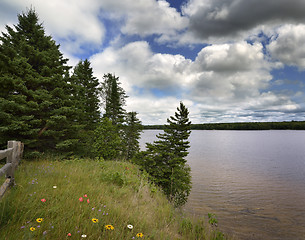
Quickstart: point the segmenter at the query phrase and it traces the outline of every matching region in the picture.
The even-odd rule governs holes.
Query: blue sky
[[[189,108],[191,122],[196,123],[218,122],[279,121],[304,120],[305,106],[305,0],[299,0],[275,0],[157,0],[54,0],[50,1],[32,0],[0,0],[0,30],[5,32],[5,25],[17,24],[17,15],[31,6],[35,8],[46,31],[60,45],[65,57],[69,58],[69,64],[74,67],[80,59],[88,58],[91,62],[96,77],[101,80],[104,73],[113,73],[118,76],[128,96],[126,110],[136,111],[143,124],[164,124],[169,116],[173,115],[181,100]]]

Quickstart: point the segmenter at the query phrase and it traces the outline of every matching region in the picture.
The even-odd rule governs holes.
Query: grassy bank
[[[171,206],[161,192],[147,181],[147,176],[139,171],[138,167],[130,163],[109,161],[96,161],[81,159],[75,159],[65,161],[45,160],[22,162],[16,173],[16,186],[9,191],[0,202],[0,233],[1,239],[13,240],[18,239],[139,239],[177,239],[224,239],[220,233],[206,224],[204,220],[196,220],[186,217]]]

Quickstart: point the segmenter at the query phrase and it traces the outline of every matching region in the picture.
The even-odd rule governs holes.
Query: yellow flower
[[[98,219],[94,218],[92,220],[93,223],[98,223]]]
[[[136,235],[139,239],[139,236],[141,239],[144,235],[141,233],[139,233]]]
[[[43,218],[38,218],[35,220],[39,223],[41,223],[43,220]]]
[[[36,229],[33,227],[30,228],[31,231],[35,231]]]
[[[114,230],[114,227],[111,225],[107,225],[105,226],[106,230]]]

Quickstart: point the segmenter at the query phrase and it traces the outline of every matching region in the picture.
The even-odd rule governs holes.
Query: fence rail
[[[0,160],[4,158],[6,158],[6,163],[0,170],[0,176],[1,178],[4,174],[6,178],[6,180],[5,181],[0,188],[0,200],[10,186],[14,185],[14,174],[20,161],[22,157],[23,151],[24,146],[23,143],[16,141],[8,141],[8,145],[7,149],[3,150],[0,150]]]

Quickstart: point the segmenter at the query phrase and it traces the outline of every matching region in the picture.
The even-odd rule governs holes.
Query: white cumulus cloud
[[[269,52],[271,53],[272,57],[279,60],[285,64],[289,65],[296,66],[300,69],[305,70],[305,25],[301,24],[295,25],[287,24],[277,29],[275,34],[271,42],[268,47]]]

